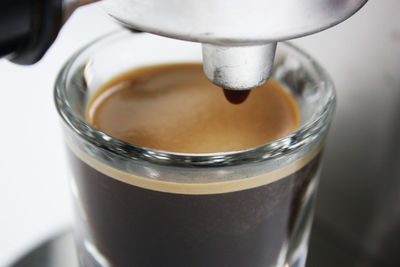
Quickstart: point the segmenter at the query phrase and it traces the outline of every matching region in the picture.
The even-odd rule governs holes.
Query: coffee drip
[[[224,89],[223,87],[223,91],[226,99],[232,104],[240,104],[244,102],[248,97],[250,93],[250,90],[236,90]]]

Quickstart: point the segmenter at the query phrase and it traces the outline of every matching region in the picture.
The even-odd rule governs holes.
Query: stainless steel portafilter
[[[318,32],[330,27],[348,18],[365,4],[367,0],[222,0],[105,0],[102,4],[107,12],[118,21],[128,27],[174,38],[193,41],[202,43],[204,70],[207,77],[215,84],[224,88],[236,90],[245,90],[259,86],[268,80],[274,59],[277,42]]]
[[[275,53],[277,42],[318,32],[342,22],[353,14],[365,4],[368,0],[211,0],[102,0],[101,4],[109,15],[126,27],[178,39],[193,41],[202,43],[204,73],[213,83],[224,88],[234,90],[247,90],[258,86],[267,81],[270,75]],[[86,0],[37,0],[36,13],[29,13],[27,7],[15,7],[15,13],[19,15],[12,18],[8,15],[4,18],[0,13],[0,55],[6,51],[14,62],[29,64],[38,60],[54,39],[59,29],[63,23],[74,10],[81,5],[96,1]],[[2,29],[2,20],[8,19],[16,24],[22,24],[22,14],[29,14],[38,21],[35,27],[26,27],[25,32],[29,29],[29,34],[23,35],[23,29],[10,40],[6,48],[2,43],[11,34]],[[38,9],[44,15],[54,18],[47,20],[37,15]],[[6,0],[6,5],[15,6],[15,2]],[[33,2],[29,0],[19,0],[18,3]]]

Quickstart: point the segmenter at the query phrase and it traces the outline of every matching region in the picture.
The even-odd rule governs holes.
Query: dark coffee
[[[246,179],[206,184],[193,184],[177,183],[141,177],[106,166],[70,143],[70,154],[74,183],[79,193],[79,204],[90,238],[97,250],[111,266],[126,267],[275,267],[280,257],[284,257],[288,242],[301,222],[299,213],[309,196],[307,192],[316,175],[319,164],[319,150],[313,150],[299,160],[273,172]],[[274,81],[261,88],[254,89],[243,105],[231,105],[225,100],[222,92],[204,79],[200,65],[184,64],[149,68],[122,76],[109,83],[95,97],[88,109],[88,121],[106,133],[134,144],[165,150],[191,153],[225,151],[252,147],[272,141],[288,134],[298,127],[299,118],[298,111],[293,99]],[[86,262],[87,254],[82,254],[82,262]],[[163,93],[159,91],[160,86],[164,88]]]
[[[235,104],[240,104],[244,102],[248,97],[250,93],[250,90],[241,90],[237,91],[235,90],[223,89],[224,94],[226,98],[230,103]]]
[[[89,232],[97,249],[113,266],[124,267],[175,267],[179,266],[204,267],[275,267],[279,254],[286,244],[298,220],[298,213],[304,203],[305,194],[316,173],[319,163],[319,157],[315,157],[294,173],[268,184],[253,188],[224,193],[200,194],[169,193],[143,188],[120,181],[102,173],[99,165],[97,170],[80,159],[74,153],[70,153],[73,174],[81,199],[81,207],[84,211]]]

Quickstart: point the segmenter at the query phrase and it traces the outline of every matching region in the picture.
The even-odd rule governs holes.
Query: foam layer
[[[276,82],[272,80],[260,87],[252,90],[247,100],[239,105],[233,105],[226,100],[222,89],[217,87],[207,80],[200,64],[172,64],[140,68],[117,77],[103,86],[93,98],[87,112],[87,121],[99,129],[112,136],[133,144],[145,147],[162,150],[187,153],[205,153],[222,152],[246,149],[265,144],[290,134],[299,126],[299,113],[297,105],[292,96],[288,93]]]
[[[70,142],[67,142],[70,149],[77,157],[94,169],[110,177],[122,182],[143,188],[163,192],[183,194],[201,195],[202,194],[214,194],[232,192],[253,188],[268,184],[277,181],[290,175],[301,169],[303,167],[319,154],[321,147],[319,146],[300,159],[283,168],[278,169],[265,174],[244,179],[223,182],[207,183],[181,183],[157,180],[149,178],[137,176],[133,174],[114,168],[99,161],[88,155],[75,145]]]

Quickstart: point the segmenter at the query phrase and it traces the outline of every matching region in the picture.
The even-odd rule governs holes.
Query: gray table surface
[[[389,266],[377,259],[373,258],[363,259],[357,258],[357,254],[354,248],[349,248],[348,244],[343,244],[339,241],[335,239],[333,234],[320,227],[317,223],[314,227],[312,234],[309,253],[307,261],[306,267],[335,267],[356,266],[362,263],[364,267],[376,267]],[[30,251],[15,262],[9,267],[78,267],[77,256],[73,238],[72,232],[66,231],[46,241]]]

